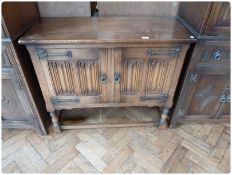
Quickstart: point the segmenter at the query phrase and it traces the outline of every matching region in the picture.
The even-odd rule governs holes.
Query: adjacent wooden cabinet
[[[46,103],[47,110],[50,112],[53,122],[54,129],[59,132],[61,128],[65,128],[59,122],[58,117],[54,111],[56,110],[77,108],[94,107],[127,106],[158,106],[164,108],[160,121],[160,127],[165,128],[167,124],[169,108],[172,106],[174,94],[186,53],[191,43],[195,42],[195,40],[186,29],[182,26],[173,18],[125,17],[110,17],[88,18],[46,19],[37,24],[22,37],[19,42],[27,45]],[[144,27],[150,32],[144,33]]]
[[[23,85],[20,79],[17,74],[16,70],[11,66],[10,61],[7,56],[12,57],[13,57],[10,46],[9,45],[4,43],[2,51],[3,55],[2,56],[2,63],[3,61],[2,68],[2,119],[3,125],[5,121],[13,121],[15,120],[20,121],[24,121],[29,123],[33,122],[27,101],[24,93],[22,89]]]
[[[28,2],[30,3],[14,2],[3,2],[2,7],[2,59],[1,61],[2,65],[1,70],[2,80],[2,94],[1,98],[2,102],[2,127],[7,128],[26,128],[35,129],[39,133],[43,135],[47,135],[47,128],[49,124],[49,119],[47,116],[45,105],[32,65],[29,55],[25,48],[17,43],[19,36],[29,28],[34,23],[38,20],[39,16],[37,9],[36,3]],[[24,8],[28,8],[27,12]]]
[[[200,39],[207,39],[211,38],[212,39],[216,36],[220,37],[222,39],[226,39],[231,36],[230,35],[230,3],[228,2],[181,2],[179,6],[179,10],[177,18],[178,19],[195,35]]]
[[[214,2],[212,6],[212,7],[208,21],[205,32],[205,34],[210,36],[221,35],[225,35],[229,37],[230,37],[230,2]]]
[[[180,3],[179,20],[190,29],[197,38],[199,38],[193,50],[192,56],[189,57],[189,66],[186,70],[186,73],[183,72],[182,77],[183,81],[179,84],[179,92],[176,97],[171,123],[171,127],[175,127],[177,123],[180,123],[194,121],[200,122],[207,121],[207,122],[218,121],[228,122],[230,119],[230,62],[230,6],[229,2],[193,2],[183,2],[185,3]],[[199,8],[201,12],[196,17],[193,9],[197,9]],[[190,12],[187,12],[189,8]]]

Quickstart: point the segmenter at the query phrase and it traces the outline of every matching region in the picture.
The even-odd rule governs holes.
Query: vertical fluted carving
[[[75,94],[74,80],[72,66],[71,68],[71,63],[68,61],[57,62],[55,61],[49,61],[48,63],[49,71],[51,78],[53,87],[55,91],[56,95],[71,95]]]
[[[171,62],[166,60],[162,60],[150,59],[148,63],[148,69],[146,81],[145,87],[145,91],[148,92],[154,92],[160,93],[164,91],[164,86],[165,88],[166,82],[168,77],[171,64]]]
[[[124,59],[123,61],[122,59],[121,70],[121,92],[124,94],[132,94],[137,92],[140,90],[141,80],[142,69],[143,65],[143,61],[142,60],[130,59]]]
[[[84,95],[96,95],[100,93],[99,76],[99,62],[96,60],[84,60],[82,61],[77,61],[77,70],[80,82],[81,94]]]

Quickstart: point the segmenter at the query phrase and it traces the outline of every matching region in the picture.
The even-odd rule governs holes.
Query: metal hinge
[[[39,57],[39,59],[48,59],[48,57],[55,56],[64,56],[69,58],[69,60],[72,56],[72,52],[69,50],[65,51],[67,52],[61,53],[47,53],[47,50],[45,49],[37,48],[37,53]]]
[[[57,97],[52,97],[51,100],[52,104],[55,105],[59,105],[61,103],[79,103],[80,101],[80,99],[76,97],[71,99],[61,99]]]
[[[192,74],[191,73],[190,78],[189,82],[191,83],[193,83],[197,82],[198,76],[198,74]]]
[[[155,99],[153,100],[158,100],[162,101],[162,102],[167,100],[168,96],[167,94],[162,94],[158,96],[142,96],[140,97],[140,101],[152,100]]]
[[[148,57],[151,57],[155,55],[166,54],[170,55],[171,57],[175,57],[179,55],[180,49],[181,48],[173,48],[167,51],[153,51],[152,49],[148,49],[146,54],[147,54]]]
[[[47,51],[44,49],[42,49],[38,48],[37,51],[37,53],[39,57],[39,59],[47,59],[48,57]]]

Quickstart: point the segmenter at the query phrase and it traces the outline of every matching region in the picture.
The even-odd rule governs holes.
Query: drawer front
[[[230,46],[229,42],[225,41],[225,42],[213,42],[208,41],[210,42],[206,42],[202,49],[202,51],[200,55],[200,63],[215,65],[222,65],[229,66],[230,64]]]
[[[126,102],[150,102],[148,101],[164,102],[167,98],[170,89],[170,85],[175,68],[179,55],[181,49],[178,47],[170,47],[166,48],[128,48],[122,49],[121,72],[121,101]]]
[[[2,43],[2,68],[11,68],[12,66],[10,62],[10,55],[11,57],[10,47],[6,44]]]

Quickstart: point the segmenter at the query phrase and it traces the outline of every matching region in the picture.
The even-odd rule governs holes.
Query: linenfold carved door
[[[137,103],[160,101],[165,101],[169,92],[170,84],[174,73],[176,62],[177,64],[177,59],[179,55],[180,50],[177,46],[177,48],[128,48],[122,49],[121,72],[121,102],[132,102]]]
[[[82,49],[69,49],[37,48],[36,51],[38,55],[43,73],[47,83],[52,105],[57,107],[66,106],[69,108],[75,107],[76,105],[80,105],[102,103],[119,102],[117,99],[118,95],[113,94],[119,92],[119,85],[115,84],[113,80],[114,72],[120,71],[116,68],[121,64],[116,62],[120,61],[120,52],[116,49],[100,49],[96,48]],[[115,58],[119,56],[119,59]]]

